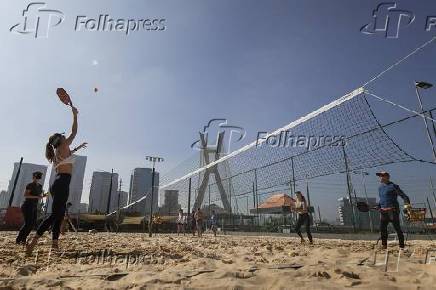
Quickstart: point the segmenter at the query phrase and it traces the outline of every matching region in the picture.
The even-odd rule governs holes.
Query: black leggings
[[[37,221],[37,203],[33,203],[30,201],[25,201],[21,207],[22,212],[24,217],[24,223],[20,230],[18,235],[16,239],[16,243],[25,243],[26,241],[28,236],[34,227]]]
[[[311,243],[312,241],[312,237],[310,229],[310,217],[308,213],[304,213],[302,214],[298,214],[298,218],[295,229],[296,233],[298,234],[301,239],[303,239],[303,237],[301,231],[301,227],[304,223],[305,225],[305,226],[308,238]]]
[[[69,194],[69,187],[71,179],[71,174],[61,174],[57,174],[55,181],[51,188],[51,193],[53,197],[52,209],[52,213],[41,223],[37,230],[37,235],[42,236],[52,225],[52,239],[57,241],[59,237],[61,224],[64,218],[66,209],[66,204],[68,200]]]
[[[382,245],[387,246],[388,233],[387,228],[389,223],[392,222],[394,228],[397,233],[399,242],[399,245],[402,249],[404,246],[404,237],[400,224],[399,211],[397,210],[394,210],[390,211],[380,212],[380,228]]]

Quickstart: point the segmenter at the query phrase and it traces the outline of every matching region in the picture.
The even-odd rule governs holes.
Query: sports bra
[[[305,200],[301,200],[301,201],[297,199],[295,203],[295,208],[297,212],[297,213],[302,214],[306,213],[308,212],[306,207],[307,205]]]
[[[69,164],[73,165],[75,161],[76,157],[76,156],[72,154],[68,157],[64,159],[62,159],[55,165],[55,169],[56,169],[61,165]],[[58,157],[56,157],[56,158],[58,162]]]

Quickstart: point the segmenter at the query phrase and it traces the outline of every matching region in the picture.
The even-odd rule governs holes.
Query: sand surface
[[[41,239],[37,249],[31,257],[26,257],[23,248],[14,244],[16,232],[2,232],[0,240],[0,289],[39,289],[43,288],[64,289],[261,289],[341,289],[345,288],[368,289],[436,289],[436,261],[430,264],[424,262],[427,249],[436,248],[436,243],[427,241],[410,241],[408,249],[401,257],[398,272],[396,272],[397,248],[395,244],[389,245],[393,252],[389,257],[388,272],[384,271],[384,255],[380,250],[375,266],[373,262],[374,254],[374,241],[351,241],[328,239],[315,239],[315,245],[300,245],[299,240],[287,237],[219,236],[215,238],[208,233],[200,239],[192,236],[162,235],[151,238],[144,234],[70,233],[63,237],[60,252],[50,252],[50,240],[48,236]]]

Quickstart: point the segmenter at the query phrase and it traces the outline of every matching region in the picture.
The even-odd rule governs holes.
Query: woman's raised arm
[[[71,109],[72,107],[73,118],[72,131],[71,133],[66,140],[69,146],[70,145],[71,145],[73,141],[77,134],[78,128],[78,121],[77,119],[78,111],[76,107],[72,106]]]

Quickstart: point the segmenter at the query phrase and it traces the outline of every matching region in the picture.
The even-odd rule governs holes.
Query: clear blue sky
[[[416,15],[415,23],[401,30],[398,39],[387,39],[380,35],[364,35],[358,30],[371,20],[372,11],[381,1],[284,1],[212,0],[156,1],[47,1],[48,8],[60,10],[65,14],[65,22],[51,30],[47,39],[38,39],[9,32],[9,28],[22,20],[21,13],[29,1],[0,1],[1,119],[0,188],[5,190],[12,171],[12,164],[24,156],[26,162],[45,164],[44,147],[50,133],[70,130],[71,117],[66,107],[60,104],[54,92],[60,85],[70,91],[75,104],[80,109],[78,142],[86,141],[90,144],[85,154],[89,156],[83,198],[87,200],[92,171],[115,169],[126,182],[132,168],[146,166],[144,155],[156,154],[167,158],[160,170],[164,172],[193,154],[190,145],[197,137],[197,132],[212,118],[227,118],[230,122],[247,129],[247,141],[254,139],[257,132],[278,128],[358,87],[372,76],[436,34],[436,27],[430,32],[425,31],[426,16],[436,15],[436,2],[431,0],[413,1],[397,1],[399,8],[411,11]],[[436,43],[372,85],[375,91],[395,101],[415,109],[417,105],[412,83],[414,79],[424,79],[436,84]],[[84,15],[97,18],[99,14],[108,14],[115,18],[165,18],[167,30],[159,32],[135,32],[128,36],[114,32],[75,32],[73,28],[76,15]],[[431,159],[421,121],[394,132],[407,149],[420,157]],[[435,176],[436,168],[411,165],[402,171],[406,175],[417,175],[414,186],[424,186],[420,172]],[[378,111],[382,120],[396,119],[389,106],[381,105]],[[436,88],[425,96],[426,107],[436,106]],[[330,209],[334,209],[336,195],[345,192],[339,187],[332,191]],[[100,88],[98,93],[93,92],[94,87]]]

